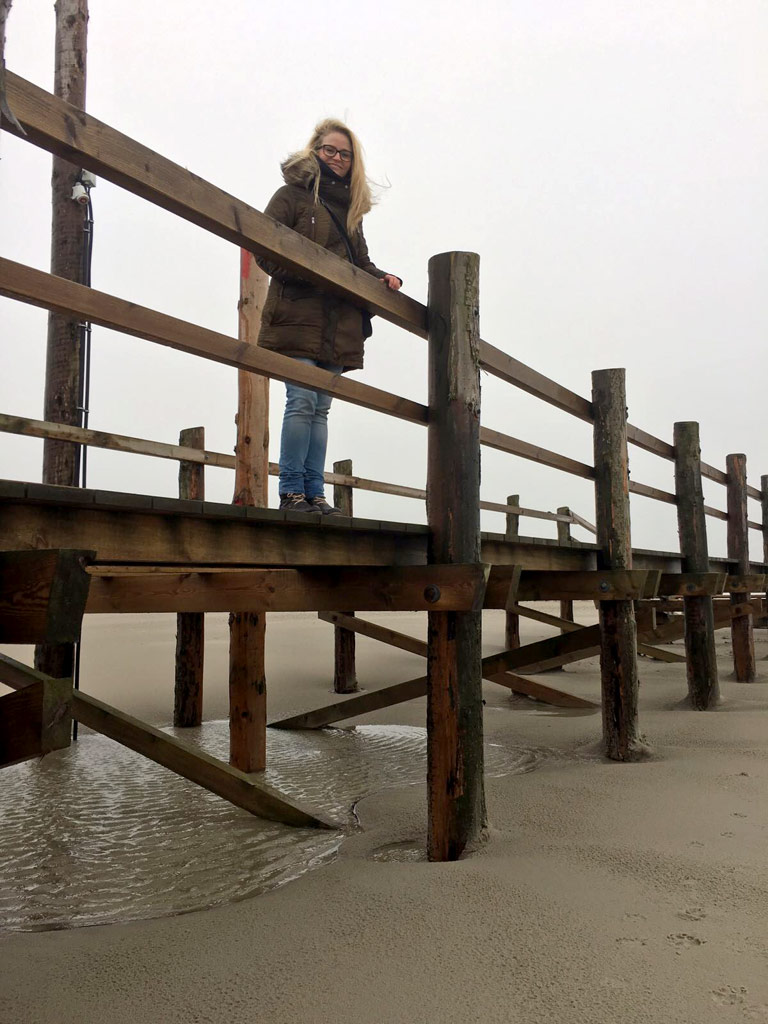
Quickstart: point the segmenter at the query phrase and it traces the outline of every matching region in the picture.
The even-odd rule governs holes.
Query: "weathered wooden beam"
[[[87,356],[83,325],[79,318],[58,315],[52,311],[48,317],[43,399],[44,417],[79,426],[85,401],[85,367]],[[90,274],[89,235],[89,205],[73,201],[73,190],[80,179],[80,165],[54,154],[51,177],[51,209],[50,273],[87,285]],[[62,100],[79,108],[85,108],[86,87],[88,0],[58,0],[55,5],[54,94]],[[80,482],[80,470],[86,456],[85,450],[69,443],[47,438],[43,447],[42,481],[48,484],[75,486]],[[45,670],[58,669],[60,652],[38,649],[37,660]]]
[[[281,566],[330,565],[396,565],[425,563],[428,529],[422,526],[333,517],[248,508],[231,504],[187,502],[166,498],[0,481],[0,547],[7,549],[33,549],[42,542],[48,547],[96,549],[103,562],[190,565],[266,565]]]
[[[87,613],[197,611],[304,611],[335,610],[350,603],[363,610],[468,610],[481,608],[488,568],[480,564],[398,567],[360,566],[315,567],[299,569],[254,569],[229,572],[163,573],[122,573],[113,577],[94,576],[86,609]]]
[[[684,569],[689,573],[709,576],[709,558],[701,470],[701,456],[698,422],[676,422],[674,426],[675,458],[675,480],[679,537]],[[708,594],[700,592],[704,581],[690,579],[683,581],[680,590],[667,587],[663,576],[659,591],[666,595],[679,592],[684,594],[686,669],[689,699],[693,708],[705,710],[719,703],[720,695],[715,646],[712,593],[720,593],[726,580],[718,579]],[[699,591],[693,596],[696,586]]]
[[[514,669],[524,669],[535,672],[595,656],[600,653],[600,626],[581,628],[577,633],[564,634],[523,646],[517,650],[504,652],[481,659],[482,676],[513,689],[517,687],[496,678]],[[427,676],[422,676],[373,691],[351,696],[342,701],[270,723],[270,727],[288,729],[319,728],[427,695]]]
[[[594,471],[592,467],[585,464],[544,448],[485,427],[480,427],[480,444],[536,462],[585,479],[594,479]]]
[[[768,577],[764,574],[748,573],[749,574],[731,574],[727,576],[723,589],[726,593],[735,594],[748,594],[754,592],[761,592],[765,590],[766,580]]]
[[[0,655],[0,680],[13,688],[15,692],[0,697],[0,767],[7,766],[69,746],[71,739],[71,712],[72,678],[53,679],[6,656]]]
[[[605,568],[628,570],[632,569],[627,441],[625,374],[623,369],[595,370],[592,375],[592,396],[595,413],[594,448],[597,540],[601,548],[601,562]],[[601,669],[603,720],[603,736],[606,755],[611,759],[623,761],[636,759],[644,749],[638,726],[638,685],[636,628],[632,600],[600,601]]]
[[[643,484],[637,481],[628,481],[628,489],[630,493],[636,494],[654,499],[669,504],[676,504],[676,495],[658,488]]]
[[[270,258],[303,279],[310,280],[350,298],[409,331],[426,336],[425,307],[402,293],[390,292],[377,279],[176,164],[80,110],[9,72],[7,76],[8,99],[30,142],[96,174],[189,221],[241,247]]]
[[[576,632],[586,627],[580,624],[562,617],[555,617],[537,610],[516,604],[515,609],[520,616],[560,628],[561,633]],[[642,654],[653,659],[668,662],[685,662],[685,657],[668,652],[643,643],[638,643],[638,653]]]
[[[0,412],[0,432],[39,438],[51,437],[93,447],[178,461],[182,460],[220,468],[235,469],[237,456],[208,450],[200,450],[168,443],[6,414]],[[356,475],[325,472],[324,479],[326,484],[422,500],[426,500],[426,490],[374,480]],[[556,513],[481,500],[480,509],[549,521],[560,522],[564,518]],[[568,520],[593,533],[595,529],[588,521],[573,513]],[[269,476],[279,476],[278,463],[268,462],[267,469]],[[259,379],[256,374],[241,370],[242,378]]]
[[[255,609],[229,611],[229,707],[230,763],[243,772],[264,771],[267,760],[266,723],[267,717],[266,640],[266,613]],[[269,378],[239,370],[238,375],[238,397],[235,483],[233,500],[235,504],[250,507],[264,507],[268,504],[269,448]],[[268,289],[268,278],[257,265],[252,253],[242,248],[240,255],[240,293],[238,307],[238,339],[242,346],[250,348],[256,345]]]
[[[505,645],[508,650],[516,649],[521,646],[519,616],[508,609],[505,613]],[[507,512],[505,519],[505,540],[512,543],[519,541],[519,515]],[[510,506],[519,506],[520,496],[516,494],[508,496],[507,501]]]
[[[295,383],[331,394],[340,399],[422,425],[426,423],[427,409],[420,404],[306,364],[257,346],[243,346],[235,339],[186,322],[0,257],[0,294],[47,309],[78,316],[91,322],[140,338],[275,379]]]
[[[340,627],[383,642],[395,647],[423,657],[428,656],[428,643],[393,630],[365,620],[336,613],[321,613],[317,616]],[[567,693],[542,685],[507,672],[490,675],[484,674],[483,678],[517,692],[556,706],[569,707],[595,707],[596,705]]]
[[[523,569],[517,591],[517,600],[522,601],[574,600],[590,600],[605,601],[647,598],[655,596],[660,574],[654,570],[624,570],[572,571]],[[484,602],[485,608],[501,608],[506,606],[509,582],[514,566],[493,565],[491,569]]]
[[[235,456],[209,451],[203,451],[173,444],[46,421],[0,413],[0,432],[39,438],[54,438],[87,446],[179,461],[185,461],[231,469],[235,469]]]
[[[726,459],[728,483],[727,492],[728,521],[727,530],[727,555],[736,561],[739,574],[746,576],[750,573],[749,554],[749,540],[747,522],[747,491],[746,458],[745,454],[729,454]],[[732,618],[731,633],[735,679],[740,682],[753,682],[756,677],[756,665],[752,616],[743,615]],[[734,605],[749,599],[749,594],[732,594],[731,600]]]
[[[495,675],[483,676],[489,681],[505,687],[518,694],[530,697],[540,702],[559,707],[585,709],[598,709],[599,705],[591,701],[510,672],[504,672]]]
[[[80,636],[82,617],[91,580],[84,567],[95,557],[95,551],[54,549],[50,550],[0,551],[0,643],[33,643],[66,644],[77,641]]]
[[[428,379],[429,403],[427,491],[427,518],[431,533],[428,556],[430,563],[472,563],[480,559],[480,389],[478,305],[479,257],[473,253],[447,252],[430,258],[428,314],[429,338]],[[429,813],[427,851],[431,861],[456,860],[482,833],[486,825],[483,767],[484,760],[481,667],[481,611],[431,611],[428,618],[427,784]]]
[[[73,715],[83,725],[103,734],[255,815],[299,827],[314,827],[336,829],[344,827],[323,813],[314,811],[270,786],[199,750],[188,746],[175,738],[82,692],[73,694]]]
[[[666,597],[674,596],[689,597],[712,596],[722,594],[726,586],[728,577],[726,573],[716,573],[705,570],[700,572],[692,571],[677,573],[662,573],[658,593]]]
[[[761,500],[762,522],[763,552],[763,560],[768,565],[768,475],[761,475]]]
[[[334,631],[334,693],[355,693],[359,689],[356,672],[356,644],[354,632],[335,626]],[[334,484],[333,503],[345,516],[353,517],[353,489],[350,485]],[[351,477],[353,473],[352,460],[341,460],[333,463],[334,475]],[[354,610],[348,610],[343,614],[354,617]]]
[[[174,725],[180,727],[196,727],[202,723],[205,632],[204,612],[179,612],[177,618],[175,665],[174,707],[173,717]],[[205,501],[204,465],[180,460],[178,485],[180,499]],[[182,429],[179,439],[179,446],[205,449],[205,432],[203,426]]]
[[[565,546],[570,546],[572,542],[570,522],[558,522],[557,527],[557,534],[558,544]],[[572,622],[574,618],[573,598],[560,598],[560,618]],[[561,506],[557,511],[562,514],[570,516],[570,509],[566,506]],[[561,632],[565,631],[561,626]]]

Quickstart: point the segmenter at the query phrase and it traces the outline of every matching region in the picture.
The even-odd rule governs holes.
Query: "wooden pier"
[[[638,711],[638,656],[685,662],[689,700],[700,711],[716,706],[719,694],[713,644],[715,629],[732,628],[737,678],[755,679],[753,624],[765,617],[766,562],[749,562],[748,530],[759,530],[768,552],[768,477],[759,490],[747,484],[745,456],[732,454],[723,470],[701,461],[697,424],[677,423],[672,444],[627,422],[624,370],[596,369],[590,400],[556,383],[478,336],[477,255],[451,251],[430,260],[428,304],[384,289],[373,278],[134,140],[9,72],[6,76],[7,102],[29,142],[64,158],[221,237],[367,309],[421,339],[429,346],[428,406],[255,347],[244,329],[233,338],[0,257],[0,295],[234,367],[246,381],[286,380],[427,428],[428,474],[424,491],[358,476],[341,463],[325,479],[341,491],[349,515],[334,517],[263,509],[267,451],[255,443],[251,459],[205,450],[202,432],[185,429],[176,444],[0,414],[0,431],[177,460],[184,480],[178,499],[13,481],[0,481],[0,643],[77,641],[83,615],[110,612],[176,612],[185,637],[177,664],[175,722],[199,724],[202,689],[203,615],[214,610],[232,612],[230,765],[223,763],[74,689],[70,678],[54,679],[7,657],[0,658],[0,680],[15,690],[1,699],[0,765],[66,745],[72,717],[257,814],[319,828],[337,824],[262,784],[268,711],[263,667],[264,612],[315,610],[337,632],[336,701],[271,724],[283,728],[316,728],[416,697],[427,696],[429,857],[452,860],[481,838],[485,827],[481,680],[563,706],[585,706],[582,698],[518,674],[545,671],[600,654],[604,751],[614,761],[632,760],[645,752]],[[594,427],[594,466],[481,424],[479,376],[481,370]],[[499,503],[479,500],[480,462],[484,446],[595,482],[595,524],[562,506],[556,513],[521,506],[517,494]],[[355,694],[354,636],[358,633],[426,657],[426,675],[373,692]],[[633,494],[678,507],[680,552],[641,551],[631,545],[630,498]],[[357,518],[351,514],[355,488],[426,500],[428,526]],[[674,494],[629,478],[632,446],[675,464]],[[364,619],[365,611],[427,610],[428,637],[419,642]],[[206,464],[239,470],[232,505],[206,501],[202,475]],[[482,609],[503,609],[507,616],[507,651],[481,658]],[[728,558],[711,558],[706,541],[706,516],[728,522]],[[554,627],[556,636],[521,647],[518,620],[526,616]],[[551,541],[524,536],[519,527],[525,517],[551,521],[558,533]],[[702,477],[726,487],[727,511],[703,503]],[[600,623],[586,627],[574,622],[573,601],[595,601]],[[480,532],[482,508],[507,514],[504,533]],[[561,616],[551,616],[528,605],[559,600]],[[685,637],[685,658],[658,646]],[[762,502],[761,522],[748,519],[748,500]],[[249,472],[259,481],[260,495],[249,491]],[[20,628],[19,608],[31,610]],[[7,118],[1,128],[19,134]]]

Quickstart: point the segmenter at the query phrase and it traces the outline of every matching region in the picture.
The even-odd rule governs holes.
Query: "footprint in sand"
[[[646,915],[639,913],[626,913],[623,915],[623,919],[629,921],[643,921],[647,920]]]
[[[737,1007],[741,1010],[742,1018],[746,1020],[761,1021],[768,1021],[768,1004],[750,1005],[747,1001],[748,990],[743,985],[737,988],[725,985],[709,993],[714,1003],[719,1006]]]
[[[732,812],[732,816],[739,818],[748,818],[747,814],[738,812]]]
[[[615,940],[617,944],[630,945],[647,946],[647,941],[649,940],[637,937],[619,937]]]
[[[667,941],[677,948],[676,952],[678,956],[683,949],[687,949],[699,947],[706,943],[706,940],[687,933],[672,933],[667,936]]]
[[[721,836],[730,838],[735,836],[735,833],[734,833],[730,831],[725,831],[720,833]]]
[[[706,911],[699,907],[690,907],[678,912],[677,916],[683,920],[692,921],[700,921],[707,917]]]
[[[713,1002],[720,1006],[744,1006],[746,1002],[747,989],[742,986],[737,989],[732,986],[722,986],[710,993]]]

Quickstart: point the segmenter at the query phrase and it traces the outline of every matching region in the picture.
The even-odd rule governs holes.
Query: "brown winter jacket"
[[[324,291],[314,285],[291,276],[269,260],[259,259],[258,263],[272,278],[263,312],[258,344],[287,356],[310,358],[351,369],[363,367],[363,331],[361,310],[338,296]],[[306,161],[282,171],[286,184],[275,193],[266,208],[265,213],[346,260],[348,256],[346,246],[329,213],[314,197],[315,178],[320,172],[320,163],[313,154]],[[320,195],[345,227],[349,201],[348,182],[327,171],[321,177]],[[370,260],[361,226],[350,238],[357,266],[378,278],[386,276]]]

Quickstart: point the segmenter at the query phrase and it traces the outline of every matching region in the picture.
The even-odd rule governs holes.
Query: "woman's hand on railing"
[[[402,285],[402,281],[397,276],[390,274],[385,274],[382,280],[390,290],[396,291],[400,289]]]

